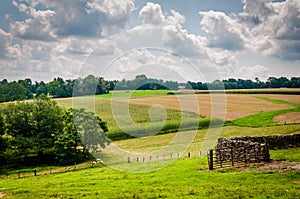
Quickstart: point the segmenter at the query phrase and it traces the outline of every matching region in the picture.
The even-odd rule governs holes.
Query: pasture
[[[208,171],[207,157],[200,157],[200,149],[208,132],[208,128],[200,128],[187,149],[178,160],[167,166],[150,172],[142,173],[130,173],[113,169],[108,166],[103,166],[62,173],[17,179],[1,179],[0,184],[0,197],[9,198],[300,198],[300,169],[292,170],[277,169],[272,170],[272,165],[242,165],[235,167]],[[166,91],[134,91],[117,91],[120,93],[91,97],[82,97],[74,98],[73,105],[94,111],[106,122],[111,133],[122,132],[116,120],[119,120],[126,124],[122,119],[127,111],[137,127],[130,127],[131,123],[127,123],[130,131],[141,128],[162,129],[169,124],[169,130],[178,128],[178,123],[185,115],[183,122],[188,126],[190,121],[195,122],[204,121],[211,116],[212,107],[223,107],[222,102],[226,101],[225,113],[225,127],[214,127],[219,129],[222,137],[296,134],[300,134],[300,124],[293,124],[297,120],[299,113],[300,100],[298,96],[294,95],[266,94],[226,94],[225,99],[221,93],[211,94],[216,97],[212,106],[212,97],[208,94],[200,94],[195,97],[199,103],[196,109],[192,103],[195,96],[190,94],[177,96],[173,95],[167,95]],[[123,150],[137,153],[141,157],[145,154],[155,152],[167,145],[176,137],[175,133],[113,141],[114,145]],[[277,150],[271,150],[271,158],[280,161],[278,168],[288,168],[288,165],[295,165],[298,169],[300,160],[300,148],[295,149]],[[140,162],[122,163],[134,167],[138,164],[144,164],[155,168],[163,165],[164,161],[168,161],[168,156],[157,160],[144,163]],[[60,105],[67,108],[72,107],[72,98],[56,100]],[[122,111],[118,114],[113,114],[113,107]],[[283,125],[285,120],[293,123],[288,125]],[[205,155],[206,151],[201,151],[201,156]],[[191,158],[187,158],[187,153],[191,153]],[[161,123],[160,119],[165,119],[165,123]],[[188,137],[190,131],[184,131]],[[181,147],[174,144],[174,148]],[[180,100],[184,100],[183,104]],[[224,115],[223,111],[220,115]]]

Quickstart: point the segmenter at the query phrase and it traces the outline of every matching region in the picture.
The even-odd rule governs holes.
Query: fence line
[[[17,179],[38,176],[48,175],[67,172],[84,169],[102,166],[103,164],[96,163],[95,161],[90,161],[92,162],[87,162],[79,164],[70,165],[61,167],[53,167],[49,166],[48,169],[43,170],[39,171],[36,169],[32,169],[32,171],[20,172],[8,175],[0,175],[0,179],[4,180],[7,179]],[[204,153],[200,151],[199,153],[195,153],[189,152],[185,154],[175,153],[165,154],[165,155],[139,156],[127,157],[127,163],[144,163],[157,161],[166,159],[170,159],[187,158],[199,157]]]

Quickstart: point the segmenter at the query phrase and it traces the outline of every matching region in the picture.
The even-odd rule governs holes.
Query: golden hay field
[[[274,118],[274,121],[280,124],[289,123],[299,123],[300,121],[300,112],[291,112],[293,113],[289,113],[281,115],[280,115]]]
[[[195,112],[202,116],[212,116],[212,107],[218,111],[220,111],[214,116],[218,117],[222,117],[223,113],[222,104],[222,97],[225,97],[226,103],[226,113],[225,120],[231,120],[256,113],[263,112],[293,108],[294,107],[284,104],[276,104],[255,97],[258,96],[275,99],[279,99],[300,104],[299,100],[299,96],[289,95],[273,95],[251,94],[228,94],[224,95],[220,94],[200,94],[196,95],[183,95],[179,97],[185,102],[184,106],[180,106],[180,102],[178,101],[177,97],[173,95],[165,96],[154,97],[144,98],[131,99],[131,103],[139,104],[154,105],[158,104],[166,108],[179,109]],[[198,107],[196,107],[192,104],[189,105],[189,99],[191,102],[194,96],[196,96],[198,103]],[[212,98],[216,98],[212,106]]]

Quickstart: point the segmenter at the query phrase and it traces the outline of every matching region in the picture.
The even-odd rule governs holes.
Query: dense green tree
[[[47,95],[48,93],[48,89],[46,84],[44,84],[46,83],[42,81],[38,84],[40,85],[36,88],[36,96],[39,96],[43,94],[43,95]]]
[[[41,97],[36,99],[32,102],[22,102],[10,103],[6,105],[2,108],[2,112],[5,116],[6,133],[10,136],[9,142],[12,149],[16,149],[15,153],[22,155],[27,155],[29,150],[33,153],[38,153],[41,155],[44,150],[53,147],[54,143],[54,134],[62,132],[62,111],[55,101],[51,100],[45,96],[42,95]]]
[[[103,77],[99,77],[101,78],[98,78],[98,83],[96,89],[96,94],[104,94],[109,93],[109,89],[110,85],[109,82],[105,81]]]
[[[34,129],[33,127],[35,142],[35,146],[40,151],[38,152],[42,152],[44,148],[48,148],[53,147],[54,139],[54,135],[62,132],[63,122],[62,116],[63,114],[63,110],[58,106],[57,102],[43,95],[42,95],[34,101],[33,105],[34,107],[32,115],[33,116],[34,124]]]
[[[4,154],[5,150],[7,147],[6,139],[3,137],[5,133],[5,124],[2,111],[1,110],[0,108],[0,170],[5,163],[5,158]]]
[[[82,145],[81,142],[80,137],[75,126],[74,122],[73,113],[72,109],[69,109],[64,113],[63,118],[63,132],[58,134],[57,133],[55,137],[54,148],[54,153],[57,161],[61,164],[73,164],[73,163],[81,161],[85,156],[86,154],[84,149],[78,148]]]
[[[22,85],[26,90],[26,93],[27,99],[32,99],[33,97],[33,87],[31,79],[27,78],[23,80],[18,80],[18,83]]]
[[[19,100],[28,99],[27,95],[27,91],[25,87],[24,89],[24,86],[16,82],[12,82],[4,84],[0,87],[0,102],[8,101],[12,101]]]
[[[105,134],[108,130],[106,123],[93,113],[92,112],[88,112],[83,109],[68,109],[64,115],[64,124],[63,133],[57,134],[55,138],[55,155],[57,160],[62,164],[68,164],[72,163],[77,162],[83,159],[87,156],[88,152],[92,152],[105,147],[109,142]]]
[[[83,109],[73,109],[73,113],[74,123],[76,127],[78,133],[81,139],[84,148],[91,152],[95,151],[100,148],[104,148],[108,143],[109,145],[109,141],[105,135],[105,134],[108,130],[106,122],[105,122],[93,113],[92,112],[88,112]]]
[[[54,78],[54,80],[48,83],[47,86],[47,90],[50,95],[55,98],[58,97],[62,98],[67,97],[69,97],[66,92],[66,89],[64,80],[62,78],[58,77],[59,78]]]

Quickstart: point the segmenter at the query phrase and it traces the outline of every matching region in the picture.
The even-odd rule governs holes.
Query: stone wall
[[[215,162],[221,164],[227,162],[232,162],[233,165],[236,162],[243,162],[247,163],[252,162],[257,162],[268,161],[270,160],[269,149],[280,149],[293,148],[300,147],[300,134],[294,134],[292,135],[265,136],[259,136],[253,137],[247,136],[243,137],[223,138],[218,138],[218,143],[215,150]]]
[[[257,136],[249,137],[251,136],[239,137],[234,137],[229,139],[229,140],[234,141],[241,141],[261,143],[263,144],[266,142],[268,145],[269,149],[280,149],[295,148],[300,147],[300,134],[293,134],[291,135],[287,135],[267,136]]]
[[[268,147],[267,145],[263,143],[253,142],[248,140],[228,139],[223,138],[219,138],[218,143],[215,150],[215,162],[221,164],[221,165],[226,162],[231,162],[232,164],[240,162],[248,163],[252,162],[256,162],[269,161],[270,157]]]

